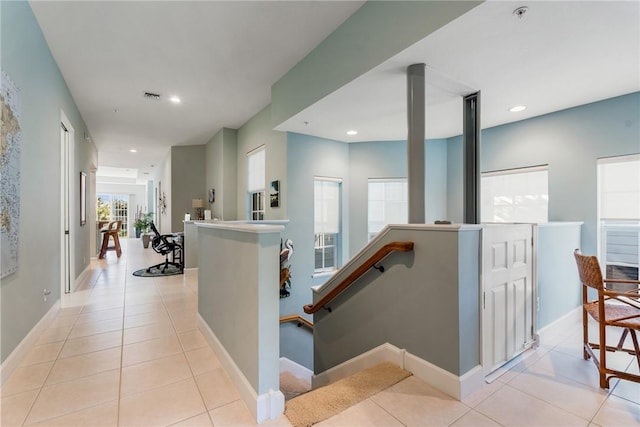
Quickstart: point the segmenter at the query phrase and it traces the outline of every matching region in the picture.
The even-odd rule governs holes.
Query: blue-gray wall
[[[350,205],[361,207],[357,209],[352,209],[349,219],[350,231],[349,239],[350,255],[356,254],[367,242],[367,230],[368,180],[372,178],[406,178],[408,165],[407,156],[406,141],[375,141],[348,144],[349,148]],[[426,211],[425,222],[430,224],[439,219],[446,219],[447,198],[447,180],[446,169],[447,141],[443,139],[427,140],[425,146],[425,207]]]
[[[88,173],[97,166],[97,152],[94,144],[83,139],[88,131],[49,49],[28,3],[2,1],[0,5],[1,25],[0,65],[20,91],[22,141],[20,165],[21,178],[20,187],[21,198],[18,271],[2,279],[0,286],[1,298],[1,361],[6,358],[60,297],[60,252],[61,232],[60,227],[61,195],[60,182],[61,172],[60,135],[61,109],[71,122],[75,132],[74,177],[78,177],[81,170]],[[71,234],[76,250],[76,277],[90,263],[90,221],[84,227],[79,224],[79,185],[73,185]],[[52,291],[47,301],[43,301],[43,291],[45,287]]]
[[[480,230],[478,226],[424,226],[413,225],[394,227],[374,241],[362,254],[361,260],[369,258],[384,245],[393,241],[413,241],[415,246],[411,252],[394,252],[380,262],[385,268],[384,275],[371,269],[343,293],[329,303],[332,312],[321,310],[314,314],[315,329],[314,334],[314,373],[319,374],[380,345],[389,343],[407,351],[457,376],[461,376],[480,363],[480,305],[479,301],[480,247]],[[336,281],[341,280],[357,268],[357,264],[348,267]],[[321,291],[317,299],[326,295],[329,289]]]
[[[272,208],[267,198],[265,209],[265,219],[272,220],[288,219],[287,179],[287,138],[286,133],[271,130],[271,104],[253,117],[237,130],[237,161],[236,165],[237,205],[237,219],[247,219],[248,200],[247,193],[247,153],[261,146],[265,146],[265,179],[266,193],[269,194],[270,182],[280,180],[280,206]]]
[[[205,161],[206,145],[193,145],[191,146],[171,146],[171,204],[166,208],[171,210],[171,230],[174,232],[180,232],[184,230],[183,222],[186,212],[191,212],[191,218],[196,218],[196,208],[192,208],[192,199],[202,199],[206,206],[202,209],[208,209],[208,194],[205,188],[205,174],[206,168]]]
[[[581,227],[580,223],[547,223],[536,226],[537,234],[533,237],[536,241],[536,280],[537,312],[536,325],[539,330],[547,326],[581,305],[581,297],[582,291],[573,253],[574,249],[580,247]]]
[[[505,125],[483,130],[481,134],[481,171],[488,171],[548,164],[549,176],[549,221],[584,221],[582,232],[582,251],[595,255],[597,247],[597,158],[640,153],[640,92],[630,94],[589,104]],[[450,219],[460,223],[462,219],[462,150],[461,137],[448,140],[447,168],[448,184],[448,211]]]
[[[290,238],[294,243],[294,255],[291,261],[292,285],[291,296],[281,301],[281,315],[302,314],[302,306],[311,302],[311,286],[324,283],[327,276],[313,277],[314,261],[314,240],[313,181],[315,176],[342,178],[342,224],[343,228],[342,257],[344,263],[367,243],[367,210],[368,178],[399,178],[407,176],[407,164],[406,141],[382,141],[355,143],[347,143],[289,132],[287,145],[288,167],[288,209],[290,222],[285,231],[285,238]],[[428,222],[446,217],[446,157],[447,153],[446,140],[428,140],[426,144],[426,198]],[[299,329],[291,324],[282,326],[281,355],[311,368],[313,364],[310,343],[306,329]]]

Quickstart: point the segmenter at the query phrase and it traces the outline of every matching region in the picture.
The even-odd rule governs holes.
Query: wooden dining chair
[[[101,231],[103,235],[101,250],[98,258],[103,259],[106,254],[107,250],[115,250],[118,258],[121,256],[121,248],[119,240],[119,234],[121,226],[122,220],[117,221],[111,221],[105,229]],[[109,247],[109,240],[113,238],[114,246]]]
[[[583,324],[583,355],[585,360],[591,359],[598,368],[601,388],[609,388],[611,378],[618,378],[636,382],[640,382],[640,375],[613,369],[607,363],[607,352],[622,351],[635,356],[640,370],[640,351],[636,333],[640,328],[640,296],[639,289],[640,281],[636,280],[612,279],[603,278],[597,257],[584,255],[576,248],[574,253],[582,286]],[[607,327],[622,328],[622,333],[617,346],[607,345]],[[588,321],[590,317],[598,323],[598,341],[594,342],[589,337]],[[589,299],[589,288],[596,290],[597,299]],[[624,347],[625,341],[629,336],[633,344],[633,348]],[[613,289],[615,285],[626,285],[628,289],[623,291]]]

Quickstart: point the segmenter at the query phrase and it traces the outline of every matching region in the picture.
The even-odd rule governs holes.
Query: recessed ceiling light
[[[527,107],[523,105],[518,105],[520,106],[515,106],[509,109],[510,112],[519,112],[525,110]]]
[[[176,96],[172,96],[170,99],[171,102],[175,104],[177,104],[181,103],[181,99],[180,98]]]
[[[355,135],[359,133],[355,130],[349,130],[348,132],[347,130],[347,135]]]
[[[129,151],[132,153],[136,153],[138,151],[135,149],[130,149]]]

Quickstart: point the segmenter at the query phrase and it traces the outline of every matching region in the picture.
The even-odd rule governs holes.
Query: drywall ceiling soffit
[[[583,2],[561,1],[548,2],[530,1],[528,11],[521,20],[512,14],[523,2],[486,2],[301,112],[279,126],[278,130],[311,134],[315,136],[346,141],[391,140],[406,139],[406,67],[414,63],[427,63],[427,96],[426,122],[427,138],[439,138],[460,135],[462,126],[462,95],[481,89],[482,128],[487,128],[633,92],[640,90],[640,2]],[[526,104],[527,110],[516,114],[509,112],[509,107]],[[346,131],[352,129],[358,130],[357,136],[347,136]]]

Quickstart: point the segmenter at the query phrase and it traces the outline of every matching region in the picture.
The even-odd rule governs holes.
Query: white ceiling
[[[285,122],[277,128],[345,141],[391,140],[407,138],[406,91],[406,67],[415,63],[426,63],[427,97],[426,128],[428,138],[452,137],[462,133],[462,96],[480,89],[482,127],[487,128],[576,106],[640,90],[640,2],[636,1],[492,1],[484,3]],[[514,9],[527,4],[528,10],[520,20],[514,14]],[[509,107],[524,105],[528,108],[520,113],[508,112]],[[356,136],[347,136],[346,131],[352,129],[359,131]]]
[[[204,1],[200,2],[168,1],[69,1],[31,1],[31,6],[52,52],[99,151],[99,166],[136,169],[140,179],[164,158],[170,146],[204,144],[223,127],[237,128],[270,103],[270,87],[362,5],[365,1]],[[146,91],[163,95],[160,101],[147,100],[143,95]],[[182,99],[181,105],[175,105],[168,101],[174,94]]]
[[[52,52],[97,145],[100,166],[137,169],[139,179],[161,161],[171,145],[205,144],[221,127],[238,128],[270,102],[270,86],[364,3],[340,1],[222,2],[30,2]],[[427,63],[427,137],[447,137],[461,133],[462,106],[460,95],[481,89],[482,127],[489,127],[640,90],[640,1],[523,1],[488,1],[280,125],[280,129],[347,141],[406,139],[406,67],[413,63]],[[149,101],[142,96],[145,90],[163,95],[161,101]],[[521,20],[512,11],[525,4],[530,8]],[[528,108],[522,113],[509,113],[507,108],[524,103]],[[174,106],[167,99],[176,94],[183,102]],[[360,131],[354,138],[345,134],[350,128]]]

